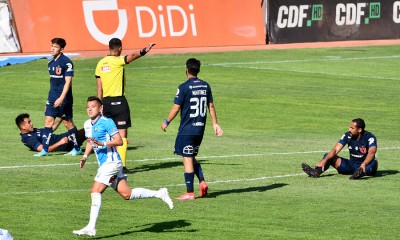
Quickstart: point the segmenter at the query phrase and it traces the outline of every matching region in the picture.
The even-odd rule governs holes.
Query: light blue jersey
[[[113,120],[103,116],[99,116],[101,117],[93,124],[91,123],[91,119],[87,120],[84,124],[85,134],[86,138],[92,137],[100,142],[106,142],[111,141],[112,137],[119,132]],[[120,157],[115,146],[98,146],[91,142],[92,146],[97,158],[99,165],[100,166],[107,162],[121,161]]]

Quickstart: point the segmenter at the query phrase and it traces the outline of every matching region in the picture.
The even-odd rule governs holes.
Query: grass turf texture
[[[126,66],[127,82],[126,95],[131,107],[133,126],[129,131],[128,167],[136,172],[128,176],[131,187],[144,187],[155,189],[167,186],[173,199],[186,191],[183,182],[183,168],[179,157],[172,154],[179,116],[171,124],[165,133],[159,129],[172,106],[177,86],[186,79],[184,65],[187,58],[196,57],[202,61],[202,69],[199,76],[211,84],[220,124],[225,132],[222,138],[215,137],[209,120],[199,157],[210,188],[208,197],[191,202],[176,202],[172,211],[158,199],[125,201],[109,188],[103,195],[103,203],[98,222],[96,239],[202,239],[397,239],[399,232],[399,168],[400,144],[398,127],[400,93],[400,46],[364,47],[280,50],[168,55],[149,55]],[[44,121],[43,110],[49,86],[46,60],[39,60],[31,63],[0,68],[0,151],[0,228],[8,229],[16,239],[85,239],[73,235],[72,230],[82,228],[87,224],[91,202],[89,192],[97,167],[94,156],[90,156],[84,171],[79,171],[79,157],[65,157],[61,154],[54,154],[50,157],[37,158],[20,143],[18,130],[13,121],[18,113],[29,112],[36,127],[42,127]],[[368,130],[377,135],[379,167],[378,177],[353,181],[331,170],[318,179],[312,179],[303,174],[299,164],[304,161],[313,165],[328,151],[348,128],[351,118],[364,117]],[[97,93],[94,71],[98,59],[76,59],[73,84],[74,100],[74,121],[80,129],[86,119],[86,98]],[[348,151],[344,149],[341,155],[348,157]],[[61,125],[57,133],[66,131]],[[198,195],[197,181],[194,189]]]

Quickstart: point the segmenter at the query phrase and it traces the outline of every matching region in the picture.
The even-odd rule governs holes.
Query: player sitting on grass
[[[28,113],[24,113],[17,116],[15,120],[17,126],[20,130],[21,142],[33,151],[40,152],[43,148],[42,141],[41,143],[42,138],[43,128],[38,129],[33,127],[33,124]],[[71,138],[76,135],[71,136],[70,132],[66,132],[61,134],[52,134],[49,144],[49,152],[56,151],[71,151],[74,146],[74,142]],[[80,146],[84,142],[85,138],[84,129],[80,129],[76,140]],[[53,126],[53,131],[55,131],[62,121],[58,121],[57,120]]]
[[[377,141],[375,136],[371,133],[365,130],[365,123],[363,119],[359,118],[351,120],[349,131],[344,134],[335,146],[329,153],[325,154],[322,160],[318,162],[315,169],[304,163],[301,165],[304,172],[313,177],[318,177],[332,165],[340,174],[352,174],[350,180],[358,179],[366,175],[371,176],[376,174],[378,167],[378,162],[375,155],[377,150]],[[350,155],[350,159],[346,159],[338,156],[339,153],[347,143]]]

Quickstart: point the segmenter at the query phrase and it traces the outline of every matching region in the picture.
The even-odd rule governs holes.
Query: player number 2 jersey
[[[114,135],[118,133],[118,130],[113,120],[103,116],[102,116],[93,124],[91,123],[91,119],[87,120],[84,125],[85,134],[86,138],[92,137],[96,139],[97,141],[102,142],[107,142],[111,140]],[[98,162],[100,166],[106,162],[117,161],[121,161],[118,153],[116,147],[110,146],[98,146],[91,142],[94,151],[97,157]]]
[[[213,102],[212,92],[210,85],[206,82],[198,78],[190,78],[185,82],[179,85],[175,98],[174,103],[181,106],[181,119],[180,126],[178,130],[178,135],[203,135],[205,128],[206,124],[207,112],[207,108],[208,104]]]

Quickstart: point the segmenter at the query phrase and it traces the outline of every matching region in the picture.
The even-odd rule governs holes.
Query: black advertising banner
[[[400,0],[374,0],[370,1],[350,0],[269,0],[267,4],[267,40],[269,43],[319,42],[332,41],[355,40],[394,39],[400,38]]]

